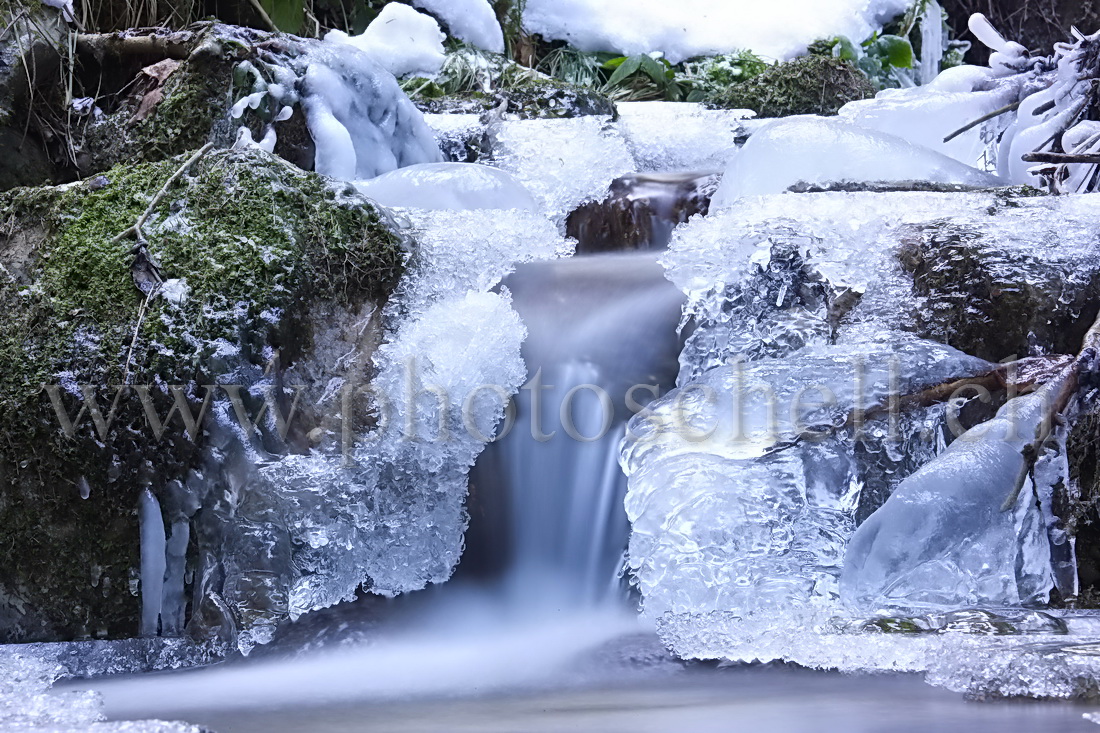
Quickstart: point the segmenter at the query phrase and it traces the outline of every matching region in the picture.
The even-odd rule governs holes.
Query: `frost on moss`
[[[877,90],[867,77],[848,62],[833,58],[813,55],[799,58],[773,66],[746,81],[736,83],[714,93],[706,101],[714,106],[730,109],[749,109],[766,118],[803,114],[834,115],[847,102],[873,97]]]
[[[129,243],[112,243],[113,236],[129,227],[182,160],[119,166],[94,179],[64,187],[11,190],[0,195],[0,307],[6,327],[0,331],[0,413],[4,418],[0,437],[0,641],[136,634],[139,601],[130,588],[138,563],[137,496],[145,486],[161,496],[166,515],[173,511],[167,485],[183,480],[196,466],[204,437],[192,441],[183,430],[170,430],[158,441],[149,430],[139,400],[121,400],[112,429],[102,436],[86,413],[71,437],[65,436],[43,385],[55,385],[71,418],[80,406],[78,385],[93,384],[105,416],[119,383],[153,384],[164,416],[172,405],[162,386],[183,384],[198,414],[200,385],[215,383],[230,370],[262,369],[277,349],[285,362],[310,353],[312,313],[332,307],[369,308],[384,300],[403,271],[402,243],[368,202],[320,177],[299,171],[260,150],[209,153],[162,201],[145,227],[151,253],[166,278],[182,278],[190,292],[181,303],[157,295],[143,308],[144,297],[131,280]]]

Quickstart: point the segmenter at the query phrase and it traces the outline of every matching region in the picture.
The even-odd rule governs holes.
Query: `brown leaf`
[[[130,120],[130,124],[142,121],[148,117],[163,99],[163,93],[162,88],[167,79],[179,68],[181,62],[171,59],[165,59],[157,63],[143,68],[141,73],[145,77],[143,86],[146,90],[136,111]]]
[[[161,85],[178,69],[181,64],[179,61],[172,59],[165,59],[157,63],[143,68],[142,73],[156,80]]]
[[[140,122],[148,117],[163,98],[163,93],[162,88],[158,86],[146,93],[130,121],[130,123]]]

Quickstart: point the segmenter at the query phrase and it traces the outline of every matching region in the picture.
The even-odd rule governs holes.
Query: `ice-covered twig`
[[[212,143],[207,143],[184,162],[185,163],[168,178],[161,188],[154,196],[146,209],[138,218],[134,225],[117,235],[112,241],[117,242],[133,236],[140,243],[145,241],[142,229],[146,221],[174,183],[193,165],[210,150],[214,147]]]
[[[1015,111],[1020,107],[1022,101],[1017,101],[985,114],[944,137],[943,142],[947,143],[964,133],[985,122],[1007,113]]]
[[[843,421],[830,426],[818,426],[799,435],[791,440],[777,444],[766,452],[770,455],[794,447],[809,439],[819,438],[840,429],[859,428],[869,419],[875,419],[894,413],[900,413],[947,402],[968,389],[985,390],[991,392],[1010,388],[1016,396],[1031,394],[1064,372],[1074,358],[1067,355],[1050,355],[1038,357],[1030,357],[1003,364],[988,372],[971,377],[949,380],[912,393],[892,398],[889,402],[855,410],[849,413]]]
[[[1023,452],[1025,462],[1011,492],[1001,507],[1001,511],[1008,511],[1014,508],[1027,479],[1032,473],[1043,447],[1050,438],[1054,425],[1065,413],[1077,391],[1079,376],[1095,359],[1100,342],[1100,316],[1098,316],[1083,339],[1081,351],[1075,360],[1064,369],[1059,378],[1062,382],[1053,398],[1044,405],[1042,418],[1039,422],[1034,440],[1025,446]]]
[[[1100,164],[1100,153],[1088,153],[1084,154],[1070,153],[1040,152],[1026,153],[1022,156],[1022,160],[1026,162],[1058,164]]]

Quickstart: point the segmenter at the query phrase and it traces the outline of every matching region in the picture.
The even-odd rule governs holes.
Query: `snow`
[[[437,210],[510,209],[537,211],[539,206],[529,192],[511,175],[503,171],[483,165],[464,163],[432,163],[405,167],[370,180],[354,183],[360,192],[383,206]]]
[[[497,53],[504,53],[505,49],[503,33],[491,4],[486,0],[413,0],[413,5],[431,13],[443,21],[452,35],[460,40],[483,49]]]
[[[825,118],[807,116],[777,120],[764,126],[752,136],[741,150],[734,155],[711,205],[717,208],[727,206],[742,197],[781,193],[797,185],[823,187],[833,184],[882,183],[900,185],[919,183],[953,184],[970,187],[992,187],[1001,182],[996,177],[929,149],[924,149],[897,137]]]
[[[857,41],[867,38],[885,22],[908,10],[908,0],[788,0],[779,8],[749,0],[727,0],[718,4],[712,0],[683,0],[673,3],[662,0],[635,0],[626,11],[621,5],[599,0],[527,0],[524,12],[524,28],[549,40],[565,40],[583,51],[606,51],[627,55],[660,52],[673,64],[697,56],[724,54],[747,49],[766,57],[785,60],[805,52],[807,46],[815,40],[842,35]]]
[[[445,59],[445,55],[442,43],[446,38],[435,19],[404,4],[393,2],[387,4],[361,35],[351,36],[339,30],[330,31],[325,37],[325,43],[352,45],[362,51],[378,64],[397,77],[414,74],[433,75],[439,72]]]

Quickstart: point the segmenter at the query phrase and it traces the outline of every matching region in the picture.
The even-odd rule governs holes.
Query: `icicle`
[[[943,39],[943,11],[937,0],[930,0],[920,21],[921,31],[921,85],[928,84],[939,74],[944,48]]]
[[[139,500],[141,587],[142,608],[140,630],[141,636],[157,636],[159,632],[159,623],[163,600],[164,582],[166,566],[166,534],[160,504],[150,490],[144,489]]]

